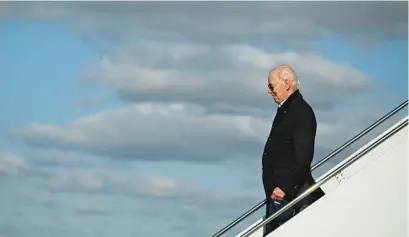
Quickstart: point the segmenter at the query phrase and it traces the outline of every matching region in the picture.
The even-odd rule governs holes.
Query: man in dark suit
[[[267,200],[266,217],[270,216],[281,207],[295,198],[302,187],[304,190],[315,183],[311,173],[311,164],[314,153],[315,141],[317,126],[316,118],[313,110],[309,104],[305,101],[298,88],[298,79],[293,69],[288,65],[281,65],[270,71],[268,78],[268,93],[272,96],[274,101],[278,104],[278,109],[269,135],[264,150],[262,158],[263,175],[262,176],[265,193]],[[304,205],[308,205],[323,195],[322,190],[318,190],[302,201]],[[265,226],[264,237],[272,231],[280,225],[280,217]],[[284,212],[281,218],[285,218],[284,215],[294,215],[297,207],[294,208],[292,213]]]

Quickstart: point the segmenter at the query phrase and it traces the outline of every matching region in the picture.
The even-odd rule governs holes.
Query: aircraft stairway
[[[317,189],[320,188],[325,192],[324,196],[293,217],[267,236],[274,237],[292,237],[296,236],[333,237],[343,236],[370,237],[396,237],[405,236],[407,219],[405,214],[407,207],[401,203],[406,203],[407,195],[402,189],[407,188],[406,176],[408,133],[408,115],[407,111],[408,99],[349,140],[312,166],[312,171],[316,171],[320,168],[333,164],[331,168],[315,179],[316,183],[267,219],[263,217],[259,219],[238,234],[231,233],[232,229],[237,226],[259,210],[264,211],[266,200],[260,202],[216,233],[212,237],[230,236],[241,237],[261,237],[265,225],[290,208]],[[336,158],[343,158],[337,162]],[[346,155],[348,151],[353,153]],[[359,223],[366,223],[360,226]]]

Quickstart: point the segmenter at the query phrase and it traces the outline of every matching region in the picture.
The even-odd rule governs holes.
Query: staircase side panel
[[[325,196],[269,235],[275,237],[312,236],[317,237],[361,237],[365,236],[378,237],[406,237],[408,233],[406,228],[407,218],[407,182],[408,130],[407,126],[366,154],[361,161],[355,163],[343,171],[346,178],[334,189]]]

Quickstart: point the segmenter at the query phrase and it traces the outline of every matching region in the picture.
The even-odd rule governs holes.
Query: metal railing
[[[274,219],[296,204],[317,189],[323,184],[330,179],[335,175],[366,154],[373,149],[378,145],[399,131],[408,124],[408,116],[402,121],[401,121],[389,131],[370,143],[369,145],[354,155],[344,163],[339,166],[331,172],[327,174],[318,181],[316,183],[294,199],[282,208],[272,215],[254,226],[250,229],[241,235],[239,237],[248,237],[257,230],[267,224]]]
[[[382,123],[400,111],[408,105],[408,100],[406,100],[392,110],[362,131],[346,142],[332,152],[328,155],[312,166],[311,171],[313,171],[348,147],[359,139],[367,134]],[[234,227],[249,216],[258,210],[265,205],[267,199],[260,202],[236,219],[214,234],[212,237],[219,237]]]

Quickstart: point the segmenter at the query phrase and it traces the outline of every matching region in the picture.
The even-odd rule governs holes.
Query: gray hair
[[[284,64],[270,70],[270,72],[277,71],[278,73],[278,78],[281,80],[289,80],[289,78],[292,83],[293,81],[292,86],[291,84],[293,90],[297,90],[299,87],[299,82],[298,77],[295,71],[290,65]]]

